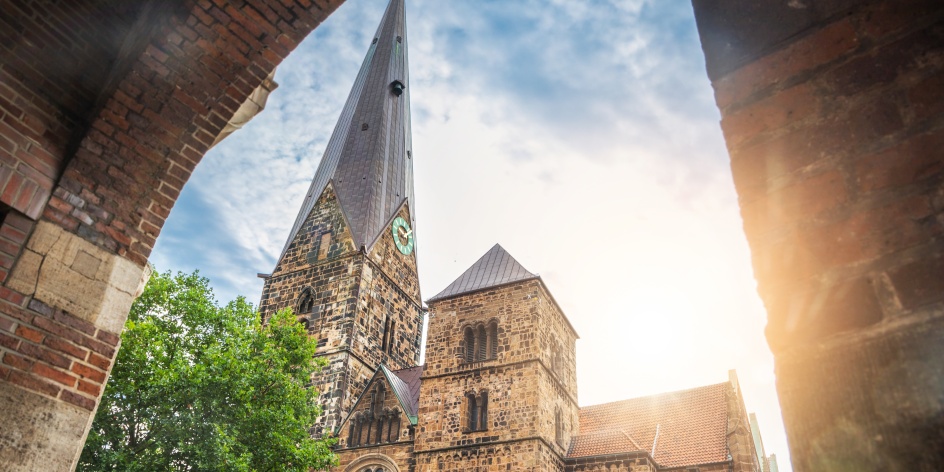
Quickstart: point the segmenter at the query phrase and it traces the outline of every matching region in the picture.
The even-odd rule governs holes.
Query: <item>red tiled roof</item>
[[[727,460],[726,430],[727,426],[727,405],[725,394],[728,382],[696,388],[580,408],[580,435],[573,439],[568,457],[579,457],[645,450],[651,453],[658,426],[658,439],[653,457],[660,466],[673,467],[722,462]],[[628,440],[621,440],[618,433],[623,433]],[[633,438],[639,444],[633,445]]]
[[[622,430],[607,430],[578,435],[573,439],[568,453],[568,457],[583,457],[617,453],[620,452],[630,452],[648,450],[639,445],[635,440]]]

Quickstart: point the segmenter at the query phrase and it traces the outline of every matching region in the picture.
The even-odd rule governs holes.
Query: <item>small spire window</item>
[[[394,95],[397,96],[401,96],[406,87],[402,82],[398,80],[394,80],[390,85],[391,90]]]

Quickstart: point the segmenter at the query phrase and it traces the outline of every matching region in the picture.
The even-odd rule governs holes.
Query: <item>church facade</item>
[[[318,343],[318,354],[327,364],[313,380],[325,409],[312,433],[337,437],[337,472],[469,471],[763,471],[763,460],[755,450],[749,418],[733,371],[728,382],[681,391],[581,408],[578,404],[575,348],[578,335],[541,277],[527,270],[498,244],[441,292],[424,302],[421,298],[417,270],[410,123],[407,35],[403,0],[390,0],[274,271],[266,275],[260,308],[264,320],[282,308],[292,308]],[[429,317],[424,365],[419,365],[423,324]]]

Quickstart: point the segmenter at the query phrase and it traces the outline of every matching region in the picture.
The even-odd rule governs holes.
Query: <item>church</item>
[[[290,306],[318,344],[318,354],[327,364],[311,383],[320,393],[324,413],[311,434],[337,437],[338,472],[477,471],[596,471],[653,472],[770,471],[732,370],[728,382],[587,407],[578,406],[575,344],[579,336],[541,277],[525,268],[498,244],[432,298],[421,300],[417,267],[410,116],[407,34],[403,0],[390,0],[273,273],[265,274],[260,309],[264,320],[279,310]],[[424,365],[419,365],[424,320],[428,320]]]

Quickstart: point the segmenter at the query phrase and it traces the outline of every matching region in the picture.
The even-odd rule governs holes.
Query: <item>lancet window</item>
[[[317,329],[320,316],[315,306],[314,299],[310,288],[305,288],[299,297],[296,308],[296,313],[299,317],[299,322],[303,324],[307,332],[311,333],[313,329]]]
[[[497,339],[498,337],[498,327],[497,322],[493,321],[487,325],[481,324],[473,326],[468,326],[464,329],[463,336],[463,357],[466,362],[475,362],[493,359],[497,357],[498,347]]]
[[[480,431],[484,431],[488,429],[488,394],[485,390],[478,393],[472,392],[465,394],[465,402],[463,415],[465,424],[463,429],[467,432]]]
[[[390,354],[393,350],[395,340],[396,328],[396,321],[385,316],[384,321],[381,350],[385,353]]]

